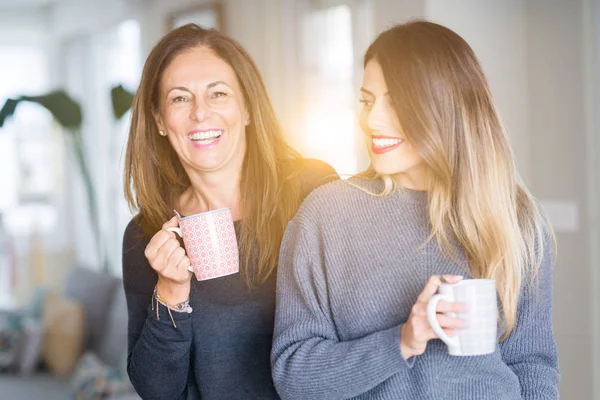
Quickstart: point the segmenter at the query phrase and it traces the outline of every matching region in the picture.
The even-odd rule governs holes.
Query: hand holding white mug
[[[193,273],[188,270],[190,266],[190,262],[183,247],[181,246],[174,233],[167,229],[178,227],[178,218],[174,217],[163,225],[161,230],[154,235],[151,239],[145,250],[145,255],[151,266],[158,273],[157,292],[170,304],[177,304],[186,300],[189,298],[191,283],[190,279]]]
[[[459,356],[474,356],[490,354],[496,350],[498,321],[497,294],[495,281],[490,279],[469,279],[458,282],[446,283],[440,285],[438,293],[429,300],[427,311],[428,322],[433,330],[447,346],[450,355]],[[436,310],[438,303],[443,301],[450,302],[460,302],[468,305],[468,311],[460,315],[469,325],[467,329],[461,329],[457,336],[451,337],[445,333],[439,322],[440,316]],[[449,316],[457,317],[454,313]]]
[[[411,313],[408,319],[401,329],[401,341],[400,345],[402,354],[405,359],[421,354],[425,351],[428,341],[439,337],[433,330],[428,322],[427,311],[428,304],[430,300],[437,292],[442,283],[442,277],[438,275],[433,275],[429,279],[423,290],[418,297],[416,302],[412,308]],[[455,336],[456,330],[466,328],[467,324],[464,320],[444,315],[444,313],[461,313],[466,311],[466,304],[441,300],[436,304],[437,319],[443,331],[449,336]],[[462,280],[462,276],[444,275],[444,281],[447,283],[456,283]]]

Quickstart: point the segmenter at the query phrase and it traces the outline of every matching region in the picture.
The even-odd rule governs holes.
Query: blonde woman
[[[371,168],[360,176],[321,187],[309,196],[285,232],[279,261],[276,316],[272,360],[274,382],[282,399],[556,399],[559,376],[551,318],[552,294],[553,236],[531,195],[516,176],[513,156],[478,60],[469,45],[453,31],[436,24],[420,21],[399,25],[381,34],[366,52],[360,122],[370,150]],[[451,356],[426,322],[426,305],[444,279],[454,283],[462,277],[496,279],[501,312],[500,337],[494,354],[472,357]],[[463,311],[464,303],[439,302],[437,319],[448,334],[465,326],[465,321],[440,314]]]
[[[126,228],[123,245],[123,277],[129,317],[129,340],[128,373],[134,387],[143,399],[278,399],[271,377],[269,358],[271,348],[275,294],[275,275],[280,244],[286,225],[295,213],[305,195],[316,186],[337,176],[332,168],[323,162],[302,159],[285,141],[258,70],[249,54],[233,39],[216,31],[190,24],[171,31],[158,42],[148,56],[133,106],[132,120],[126,156],[125,192],[131,206],[140,212]],[[197,281],[188,270],[190,262],[175,235],[164,228],[177,226],[174,209],[185,215],[190,215],[229,206],[233,215],[240,252],[240,273],[205,281]]]

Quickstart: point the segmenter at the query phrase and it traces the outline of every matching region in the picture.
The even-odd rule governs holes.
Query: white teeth
[[[213,139],[217,138],[222,135],[223,131],[224,130],[207,130],[209,131],[196,132],[192,134],[188,135],[188,137],[192,140],[206,140]]]
[[[381,148],[390,147],[398,144],[403,142],[403,139],[395,139],[387,138],[383,139],[377,138],[373,138],[372,140],[375,147]]]

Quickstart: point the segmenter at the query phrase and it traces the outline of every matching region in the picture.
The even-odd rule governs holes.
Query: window
[[[32,236],[39,236],[50,233],[57,224],[57,210],[56,205],[62,165],[60,157],[55,157],[56,153],[61,153],[60,133],[48,111],[34,103],[22,102],[0,130],[0,219],[3,225],[0,229],[0,307],[12,307],[19,288],[15,286],[17,274],[20,280],[30,274],[30,264],[23,269],[16,269],[16,253],[26,248]],[[40,48],[32,46],[14,47],[0,47],[0,70],[6,79],[0,80],[0,108],[10,98],[16,98],[22,95],[38,95],[48,91],[49,77],[46,56]],[[55,246],[58,240],[52,238],[46,242],[48,246]]]
[[[137,88],[141,73],[141,47],[139,22],[130,20],[95,34],[82,36],[64,44],[65,64],[68,92],[81,103],[84,118],[82,132],[86,156],[96,194],[101,235],[101,243],[97,243],[89,222],[85,188],[79,177],[71,182],[73,195],[70,201],[78,207],[73,207],[74,220],[86,222],[73,225],[73,236],[78,261],[91,266],[99,266],[102,261],[106,261],[116,274],[120,272],[121,244],[123,232],[131,216],[123,198],[122,183],[124,150],[129,126],[130,112],[123,116],[120,120],[116,120],[112,113],[110,93],[113,87],[121,85],[133,93]],[[99,260],[97,251],[98,245],[105,260]]]
[[[352,15],[350,7],[346,5],[335,6],[315,8],[311,10],[304,20],[302,26],[302,50],[301,59],[304,82],[302,90],[302,116],[301,139],[298,146],[303,155],[321,159],[329,163],[342,175],[356,174],[358,167],[358,159],[355,148],[356,112],[356,91],[354,87],[354,60],[352,34]]]
[[[53,193],[54,180],[52,174],[55,170],[53,163],[52,151],[54,147],[52,118],[48,111],[35,104],[23,102],[19,104],[14,115],[7,120],[0,132],[0,188],[0,213],[8,213],[23,203],[36,201],[47,202]],[[4,77],[11,77],[0,81],[0,108],[7,99],[25,95],[38,95],[48,90],[48,73],[45,55],[41,49],[33,47],[0,47],[1,70]]]

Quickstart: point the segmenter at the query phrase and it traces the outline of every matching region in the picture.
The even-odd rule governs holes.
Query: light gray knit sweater
[[[405,360],[400,353],[400,329],[429,276],[436,274],[461,274],[469,277],[464,258],[459,266],[443,256],[435,240],[421,248],[428,235],[427,194],[404,189],[384,198],[371,196],[343,181],[337,181],[317,189],[306,200],[287,228],[281,250],[277,287],[277,305],[272,356],[272,372],[276,388],[283,399],[449,399],[463,400],[468,399],[557,399],[559,378],[557,350],[553,336],[551,315],[552,293],[552,261],[548,250],[539,274],[537,292],[524,285],[520,299],[516,330],[489,355],[466,357],[450,356],[441,340],[430,341],[424,354]],[[382,183],[353,178],[354,183],[376,192],[381,190]]]

